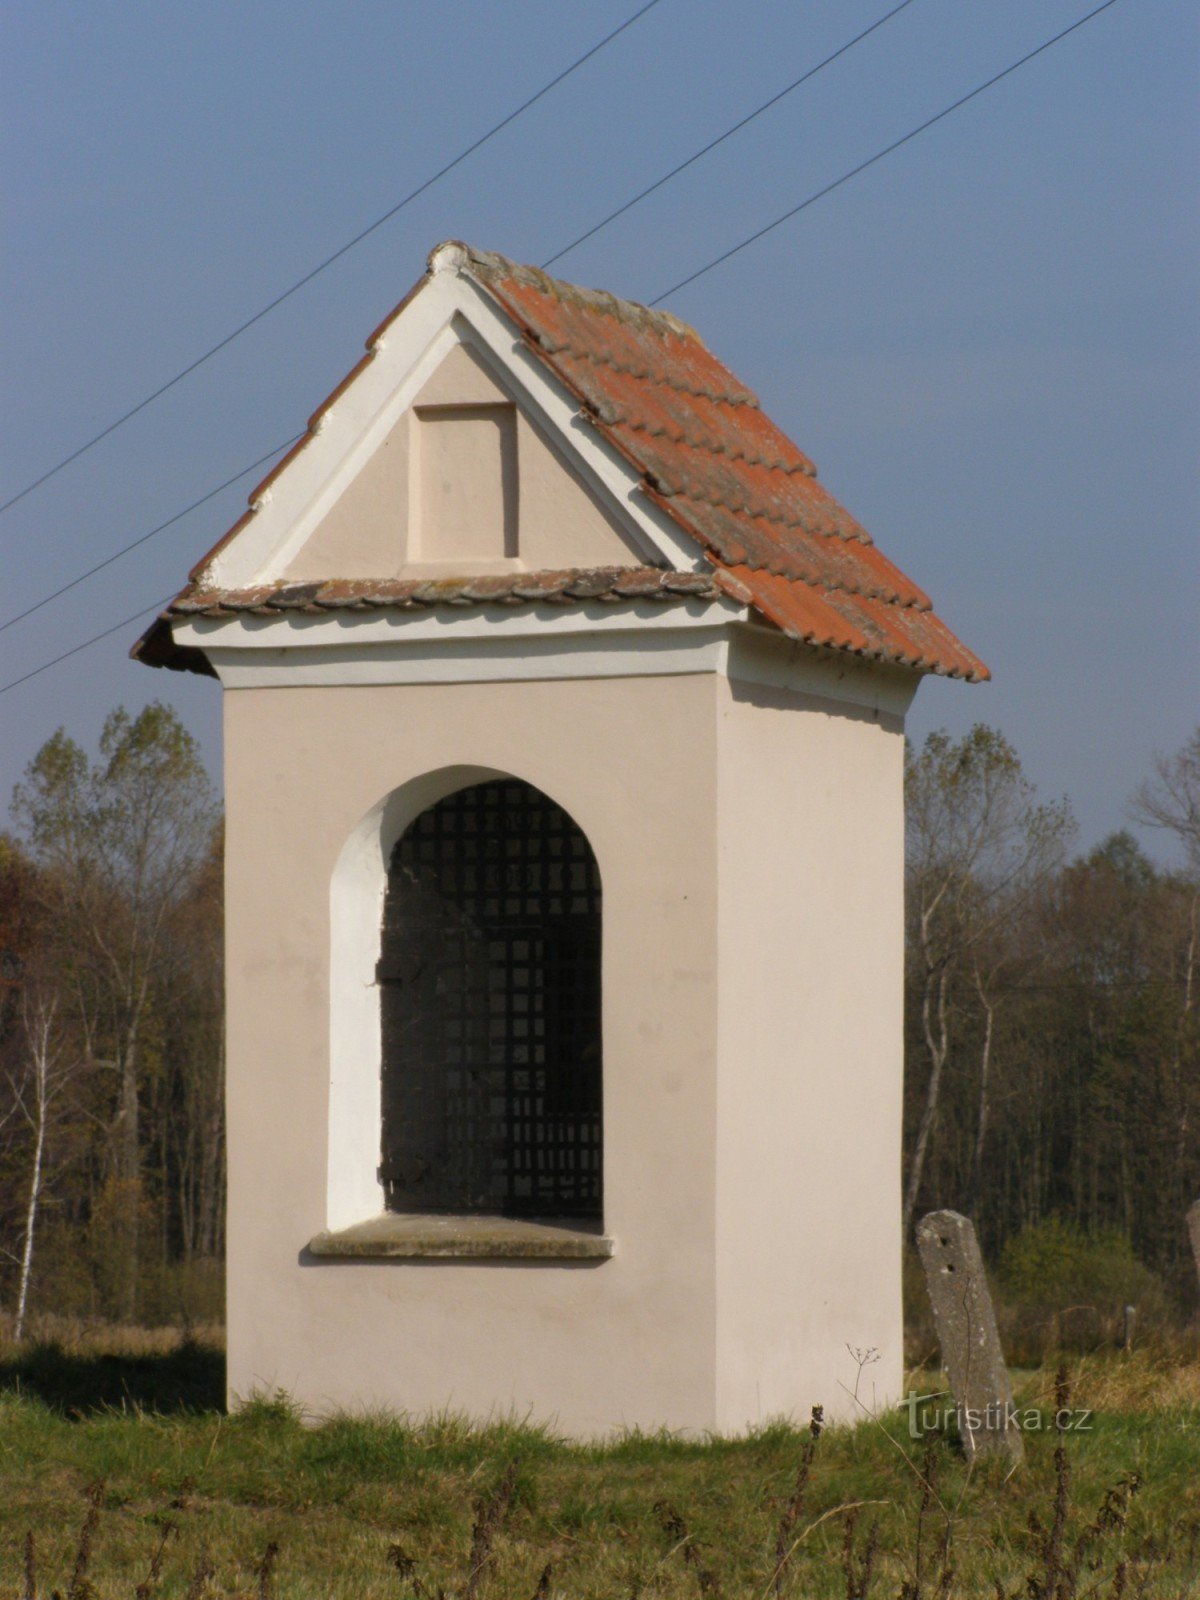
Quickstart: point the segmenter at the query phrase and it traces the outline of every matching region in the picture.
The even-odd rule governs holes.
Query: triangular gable
[[[578,599],[598,582],[606,598],[621,599],[623,569],[664,596],[670,573],[705,574],[735,606],[798,643],[915,670],[980,681],[991,674],[934,612],[928,596],[879,551],[861,525],[817,482],[814,466],[762,411],[755,395],[712,355],[694,332],[671,315],[555,280],[543,272],[451,241],[432,252],[426,276],[368,340],[367,355],[310,420],[310,432],[251,496],[251,510],[191,573],[192,583],[147,634],[142,659],[193,668],[171,653],[173,617],[442,605],[535,604],[543,597]],[[503,457],[519,424],[540,444],[558,492],[578,495],[564,520],[577,537],[521,556]],[[423,483],[434,486],[420,508],[421,524],[396,567],[397,544],[380,546],[355,512],[355,498],[397,506],[411,494],[398,464],[401,419],[414,416],[431,426],[421,437]],[[438,383],[464,350],[491,386],[466,419],[438,416]],[[490,476],[455,470],[477,448],[491,460]]]
[[[574,398],[525,349],[511,323],[476,285],[456,271],[454,252],[441,252],[450,259],[438,263],[367,343],[367,355],[310,419],[309,433],[251,495],[251,510],[192,572],[192,580],[202,588],[239,589],[299,580],[370,579],[576,567],[661,565],[691,571],[702,565],[701,553],[642,494],[639,476],[580,419]]]
[[[467,572],[473,575],[642,563],[646,551],[590,488],[574,462],[539,427],[512,386],[503,382],[471,338],[452,347],[376,450],[359,468],[280,576],[290,581],[385,579]]]

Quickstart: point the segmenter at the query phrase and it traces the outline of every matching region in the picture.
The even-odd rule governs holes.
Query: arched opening
[[[387,1210],[602,1219],[601,892],[597,862],[584,834],[562,808],[529,784],[506,778],[462,787],[421,812],[400,837],[389,860],[378,970],[382,1043],[382,1158],[380,1175]]]

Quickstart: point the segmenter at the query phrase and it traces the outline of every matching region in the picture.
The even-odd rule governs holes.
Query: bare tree
[[[168,945],[163,933],[171,912],[209,852],[217,810],[194,742],[171,709],[152,703],[135,718],[120,709],[105,719],[95,763],[61,729],[37,752],[13,798],[13,814],[26,829],[57,940],[56,965],[65,988],[74,996],[76,1019],[97,1065],[115,1073],[117,1090],[110,1129],[113,1177],[119,1187],[124,1221],[122,1311],[128,1317],[135,1315],[142,1160],[140,1127],[143,1027],[153,986],[161,978]]]
[[[928,1066],[925,1094],[910,1159],[903,1204],[903,1229],[908,1237],[923,1177],[930,1139],[937,1119],[946,1064],[950,1053],[956,993],[965,978],[973,981],[986,1018],[981,1056],[977,1149],[980,1160],[987,1127],[994,1030],[993,969],[983,954],[1060,862],[1073,825],[1067,804],[1038,805],[1013,748],[1000,733],[981,724],[957,742],[941,731],[930,735],[919,752],[909,749],[906,760],[906,836],[909,942],[917,967],[921,1035]]]
[[[1184,848],[1189,870],[1200,873],[1200,727],[1198,727],[1175,755],[1156,758],[1154,776],[1140,786],[1133,800],[1132,808],[1135,818],[1146,825],[1164,829],[1174,834]]]
[[[32,1140],[29,1162],[29,1178],[20,1261],[14,1332],[17,1341],[23,1336],[34,1257],[35,1235],[45,1183],[47,1145],[53,1112],[76,1072],[76,1064],[65,1058],[65,1047],[57,1024],[58,1002],[43,988],[32,983],[25,988],[21,1003],[21,1023],[25,1048],[23,1070],[18,1074],[9,1074],[12,1103],[27,1124]]]
[[[1186,1154],[1190,1130],[1189,1081],[1193,1081],[1200,1045],[1197,1036],[1196,1001],[1197,962],[1200,951],[1200,726],[1173,756],[1156,758],[1154,776],[1140,786],[1131,805],[1135,818],[1147,825],[1167,830],[1179,841],[1185,853],[1186,867],[1181,879],[1186,895],[1186,933],[1181,954],[1180,997],[1173,1040],[1165,1064],[1176,1110],[1177,1131],[1172,1159],[1177,1176],[1177,1202],[1181,1209],[1186,1201]]]

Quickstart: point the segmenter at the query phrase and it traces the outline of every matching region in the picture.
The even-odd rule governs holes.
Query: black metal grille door
[[[599,1218],[602,1203],[600,950],[601,898],[598,868],[585,836],[563,810],[526,783],[499,781],[461,789],[421,814],[398,842],[390,862],[379,967],[382,1028],[382,1176],[388,1209]]]

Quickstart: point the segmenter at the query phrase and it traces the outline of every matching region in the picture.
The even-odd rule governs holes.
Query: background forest
[[[1166,830],[1177,866],[1159,866],[1124,830],[1079,856],[1068,803],[1039,801],[1003,735],[982,725],[958,741],[936,733],[907,756],[908,855],[905,1227],[926,1210],[946,1205],[973,1215],[1011,1320],[1084,1342],[1113,1337],[1124,1305],[1136,1305],[1141,1329],[1171,1328],[1194,1315],[1197,1283],[1183,1213],[1200,1192],[1200,1038],[1195,997],[1200,906],[1200,732],[1144,778],[1131,797],[1130,818]],[[224,1177],[220,813],[193,740],[169,708],[153,704],[134,718],[119,710],[106,719],[93,757],[60,730],[38,752],[11,800],[11,831],[0,838],[0,1305],[16,1332],[41,1313],[128,1322],[187,1324],[220,1320]]]

